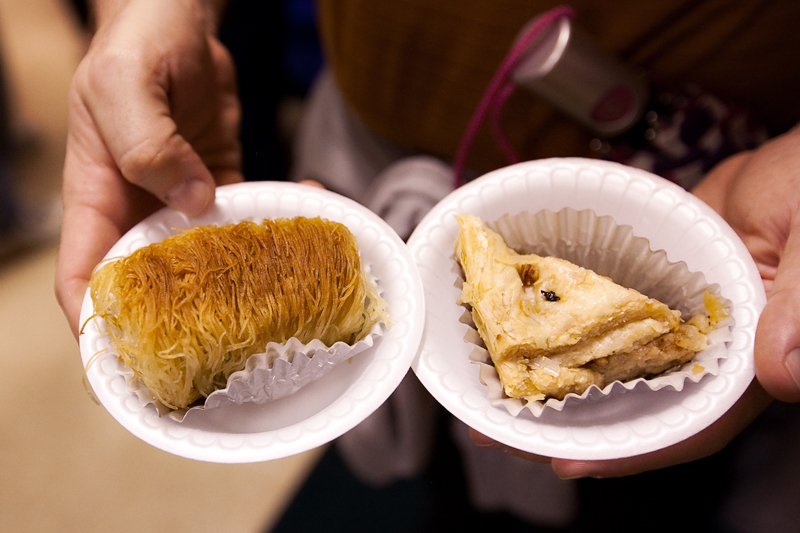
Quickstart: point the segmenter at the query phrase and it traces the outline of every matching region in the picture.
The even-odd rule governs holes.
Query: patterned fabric
[[[685,85],[677,88],[656,88],[649,108],[642,119],[635,127],[620,138],[609,141],[593,140],[592,147],[600,157],[649,171],[666,178],[689,190],[714,166],[728,156],[757,147],[768,139],[767,130],[745,109],[731,105],[693,85]]]

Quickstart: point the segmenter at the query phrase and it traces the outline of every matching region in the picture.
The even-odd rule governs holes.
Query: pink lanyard
[[[568,6],[559,6],[543,14],[524,34],[514,45],[501,63],[471,118],[460,144],[453,163],[454,175],[453,188],[459,188],[463,183],[463,174],[468,154],[479,129],[487,114],[490,114],[492,130],[500,146],[511,164],[519,161],[519,157],[514,148],[503,133],[500,121],[501,111],[504,104],[514,91],[515,83],[507,80],[534,39],[551,24],[563,17],[574,19],[574,10]]]

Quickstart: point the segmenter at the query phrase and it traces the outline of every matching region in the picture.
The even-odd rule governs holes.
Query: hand
[[[787,402],[800,402],[800,285],[798,281],[800,274],[800,129],[796,128],[790,132],[773,140],[756,151],[740,154],[724,162],[695,189],[694,193],[722,215],[737,232],[754,258],[764,283],[768,300],[760,318],[755,340],[755,366],[757,379],[766,391],[776,399]]]
[[[578,461],[536,456],[503,445],[473,430],[471,435],[475,444],[502,449],[508,453],[539,462],[549,462],[556,474],[565,479],[587,477],[615,477],[629,475],[704,458],[720,450],[749,425],[769,404],[773,398],[789,402],[800,402],[800,285],[797,281],[800,275],[800,128],[773,140],[759,149],[732,157],[715,168],[693,192],[723,216],[740,236],[757,264],[769,299],[759,321],[755,342],[755,359],[756,379],[737,403],[721,418],[701,433],[667,448],[635,457],[603,461]]]
[[[165,204],[193,216],[213,205],[215,185],[241,181],[241,152],[238,137],[240,114],[233,63],[227,51],[212,35],[215,28],[207,5],[194,1],[131,0],[108,4],[114,7],[98,12],[98,31],[76,72],[69,93],[69,128],[63,178],[63,223],[55,287],[57,296],[75,336],[79,333],[79,309],[93,269],[115,242],[135,224]]]

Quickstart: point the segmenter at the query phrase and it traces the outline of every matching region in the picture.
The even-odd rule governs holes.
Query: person
[[[213,203],[215,186],[242,180],[240,146],[237,138],[240,112],[231,57],[215,35],[224,7],[224,0],[98,0],[94,5],[96,32],[86,55],[76,71],[69,95],[70,126],[64,167],[62,236],[55,282],[56,294],[74,334],[78,336],[80,306],[93,268],[128,228],[165,204],[192,216],[204,212]],[[716,453],[747,427],[773,401],[800,402],[800,285],[794,282],[800,267],[800,129],[791,129],[788,120],[800,121],[799,103],[790,99],[800,85],[797,74],[781,68],[777,57],[749,62],[759,76],[743,76],[736,58],[724,57],[711,68],[694,55],[696,32],[705,38],[703,49],[721,50],[708,43],[738,33],[743,50],[758,35],[792,50],[782,39],[797,39],[793,31],[765,32],[765,24],[797,21],[796,9],[780,2],[756,6],[747,1],[735,9],[715,8],[712,1],[687,10],[668,2],[646,7],[631,1],[615,10],[584,5],[575,8],[590,21],[602,44],[631,62],[649,66],[655,76],[685,75],[682,54],[689,53],[705,87],[746,87],[738,96],[755,103],[757,113],[773,118],[769,125],[775,137],[759,148],[734,156],[714,168],[693,192],[719,212],[740,235],[758,264],[769,299],[759,322],[755,346],[756,379],[733,409],[703,432],[674,446],[641,456],[607,461],[579,461],[533,457],[472,433],[473,442],[548,464],[561,479],[626,476],[695,460]],[[346,104],[358,110],[358,121],[403,153],[425,153],[451,159],[470,114],[494,67],[505,52],[520,23],[553,6],[547,2],[505,2],[495,5],[486,17],[484,3],[442,1],[423,6],[410,2],[379,3],[351,0],[346,2],[320,1],[321,29],[328,63]],[[564,124],[544,102],[518,100],[507,116],[524,117],[509,128],[509,139],[523,147],[525,158],[583,154],[586,139]],[[469,162],[478,173],[503,164],[489,142],[477,143]],[[370,33],[370,20],[375,26],[370,35],[387,43],[388,48],[365,48],[356,36]],[[713,17],[728,24],[728,33],[695,31]],[[436,18],[424,34],[409,31],[428,16]],[[382,62],[377,77],[358,76],[358,71]],[[670,24],[678,28],[648,40],[655,28]],[[639,29],[617,15],[627,10],[643,26]],[[448,80],[460,88],[457,94],[438,91]],[[376,29],[389,22],[399,27],[398,34]],[[470,30],[483,28],[479,38],[469,40]],[[462,64],[448,65],[443,62],[455,56]],[[407,52],[423,66],[402,59]],[[393,16],[378,18],[378,13],[388,8]],[[780,76],[792,79],[780,85]],[[442,82],[439,88],[425,82]]]

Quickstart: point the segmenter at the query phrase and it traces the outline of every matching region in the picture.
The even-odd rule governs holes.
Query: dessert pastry
[[[316,339],[329,346],[340,341],[351,345],[368,335],[377,322],[387,320],[386,305],[365,273],[354,236],[344,225],[323,219],[301,218],[266,220],[261,224],[246,222],[221,226],[199,226],[140,249],[126,257],[99,265],[92,277],[90,286],[95,315],[104,319],[115,352],[159,402],[172,409],[184,409],[226,385],[229,375],[243,369],[249,356],[265,350],[268,342],[283,343],[294,337],[304,344]]]
[[[456,246],[456,258],[463,270],[465,280],[458,303],[470,306],[473,320],[494,364],[507,396],[532,401],[554,398],[562,399],[569,393],[580,394],[592,385],[603,387],[609,383],[656,375],[690,360],[707,346],[706,336],[724,311],[713,296],[708,293],[709,307],[716,309],[713,317],[698,315],[683,323],[680,312],[634,290],[620,286],[608,278],[559,258],[519,254],[508,247],[500,235],[486,227],[477,216],[464,214],[457,216],[460,231]]]

